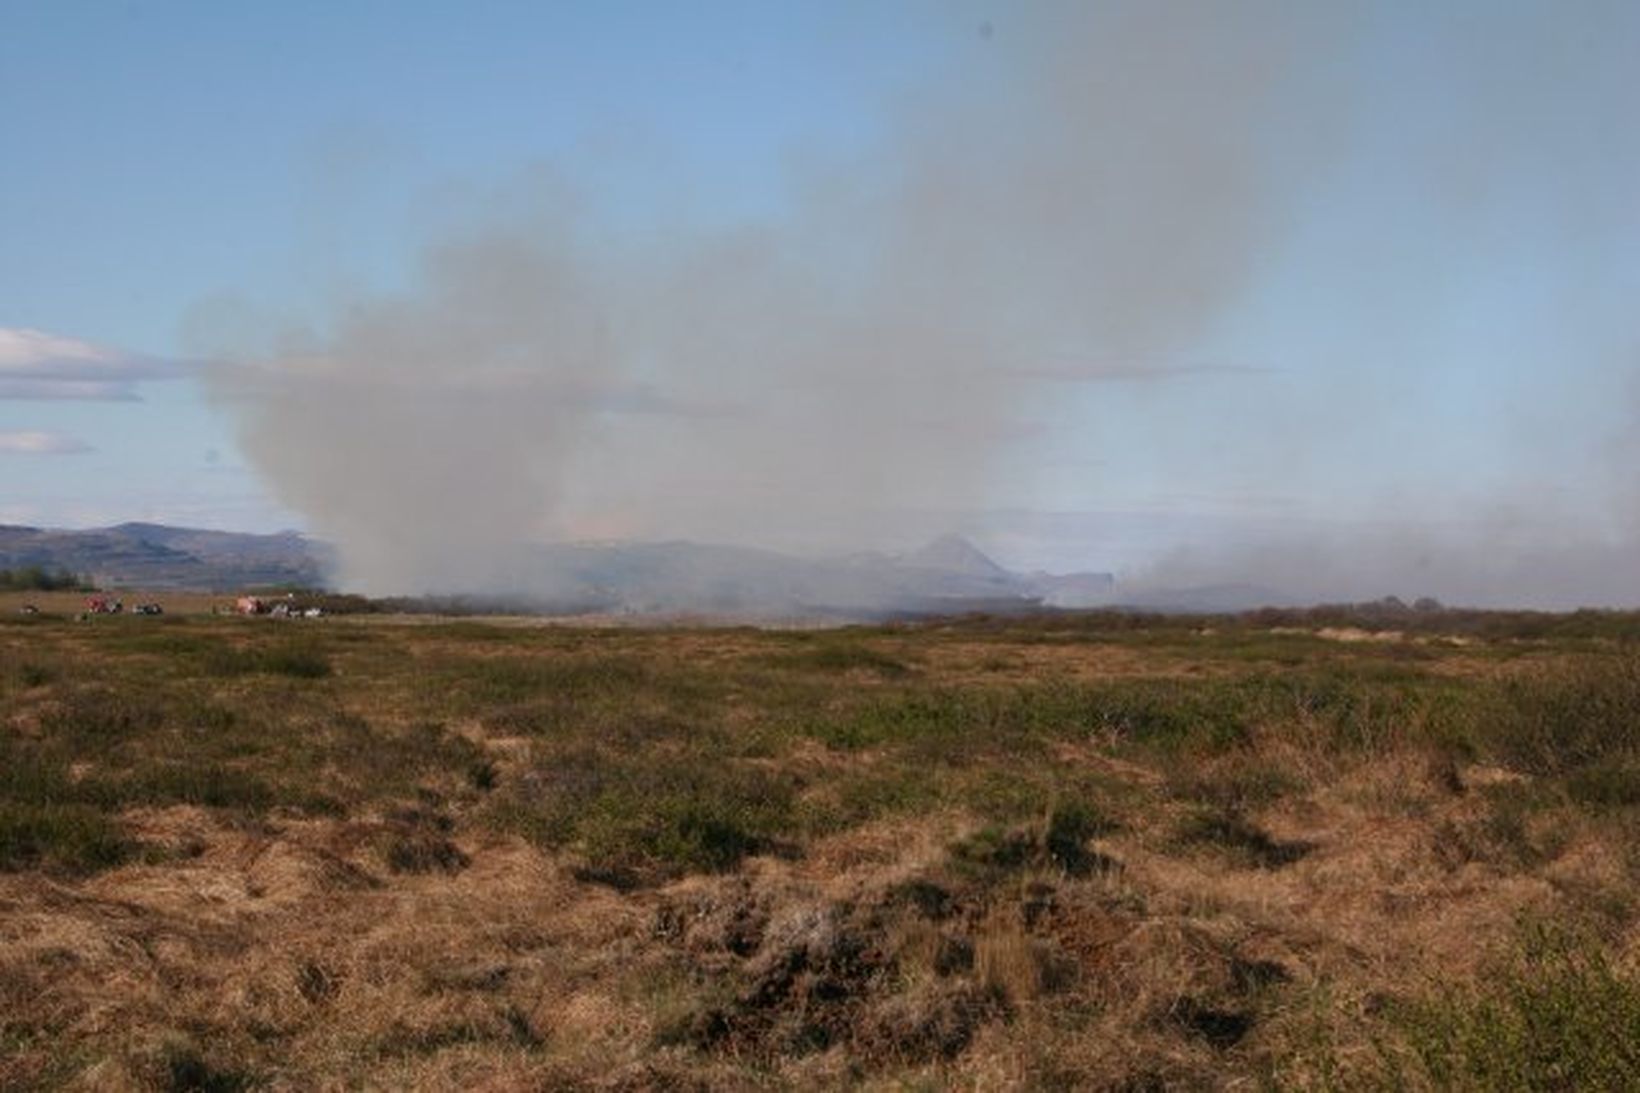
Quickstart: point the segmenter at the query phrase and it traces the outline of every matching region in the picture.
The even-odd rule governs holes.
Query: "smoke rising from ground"
[[[1156,434],[1186,438],[1155,465],[1181,481],[1229,467],[1308,503],[1366,419],[1393,433],[1398,414],[1359,392],[1385,375],[1420,392],[1430,379],[1371,358],[1376,353],[1434,360],[1454,333],[1441,307],[1475,307],[1460,291],[1431,300],[1413,269],[1405,296],[1374,294],[1398,282],[1394,246],[1335,254],[1316,307],[1342,317],[1337,346],[1312,333],[1309,359],[1211,361],[1215,344],[1257,347],[1258,294],[1328,242],[1328,202],[1374,184],[1365,167],[1385,168],[1383,206],[1404,200],[1407,232],[1439,229],[1472,240],[1441,274],[1460,287],[1475,262],[1532,255],[1501,235],[1512,225],[1555,236],[1635,231],[1627,206],[1640,140],[1603,122],[1631,86],[1617,48],[1581,32],[1543,38],[1531,20],[1505,14],[1479,27],[1439,14],[1402,44],[1410,80],[1432,80],[1440,115],[1385,132],[1367,126],[1366,42],[1395,43],[1367,6],[1192,2],[1030,5],[949,52],[950,68],[891,104],[881,142],[795,173],[782,216],[730,226],[611,217],[571,164],[546,165],[501,188],[519,201],[427,246],[408,291],[339,301],[332,316],[256,344],[219,317],[212,394],[238,417],[244,451],[282,500],[340,549],[344,584],[371,592],[512,592],[533,581],[519,544],[569,538],[690,538],[824,549],[873,544],[881,512],[991,509],[1016,503],[1032,450],[1066,425],[1065,403],[1087,403],[1087,425],[1116,444],[1143,426],[1101,418],[1102,389],[1210,379],[1243,392],[1216,413],[1155,400]],[[1404,539],[1324,537],[1227,551],[1199,542],[1165,557],[1151,579],[1232,580],[1272,569],[1317,598],[1372,581],[1430,576],[1429,551]],[[1524,570],[1580,559],[1568,595],[1612,600],[1636,574],[1596,536],[1530,534],[1525,520],[1510,534],[1446,535],[1439,556],[1506,544],[1510,557],[1432,577],[1430,594],[1492,599]],[[1509,464],[1488,468],[1485,502],[1528,503]],[[1581,276],[1594,296],[1611,291],[1609,245],[1596,241]],[[1562,279],[1540,287],[1609,327],[1606,314]],[[1609,453],[1635,434],[1632,418],[1576,444]],[[1587,17],[1629,28],[1621,9],[1591,5]],[[1372,487],[1435,497],[1392,473]],[[929,27],[942,34],[969,16],[949,7]],[[1270,396],[1270,376],[1302,375]],[[1473,468],[1447,465],[1430,471],[1465,478]],[[1625,328],[1603,348],[1620,356]]]

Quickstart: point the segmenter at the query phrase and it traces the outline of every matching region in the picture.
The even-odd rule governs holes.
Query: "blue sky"
[[[578,259],[577,276],[623,280],[598,306],[706,282],[654,266],[692,268],[749,237],[776,253],[774,281],[837,286],[850,262],[914,272],[969,262],[981,272],[927,276],[933,315],[985,325],[965,346],[910,345],[1013,377],[1024,392],[992,417],[987,383],[945,408],[938,367],[906,373],[923,394],[885,409],[996,437],[941,482],[927,454],[901,449],[906,487],[866,499],[887,516],[876,531],[833,514],[830,484],[788,483],[777,458],[760,490],[802,494],[857,538],[887,540],[958,522],[1017,564],[1138,566],[1213,519],[1251,528],[1299,523],[1453,526],[1624,546],[1639,529],[1640,416],[1640,9],[1604,1],[1311,4],[1161,2],[1159,20],[1128,4],[828,3],[53,3],[9,4],[0,49],[0,148],[0,362],[0,520],[77,526],[137,518],[251,529],[298,526],[335,538],[352,532],[261,419],[197,378],[205,356],[306,339],[339,361],[362,343],[346,333],[349,308],[429,304],[429,248],[552,220],[622,260]],[[545,534],[621,532],[752,539],[748,516],[633,522],[597,485],[658,512],[644,470],[670,461],[702,480],[744,464],[779,431],[747,428],[715,455],[709,439],[740,427],[690,411],[704,425],[662,453],[628,421],[550,455],[578,472],[554,485],[554,517],[526,525]],[[615,403],[643,397],[755,413],[775,405],[775,387],[667,350],[681,330],[660,324],[623,362]],[[884,367],[841,363],[829,402],[880,397],[855,385]],[[830,228],[861,205],[898,210],[861,217],[883,249]],[[1075,200],[1032,196],[1033,157]],[[1170,172],[1203,168],[1202,178],[1125,170],[1158,146]],[[707,487],[699,511],[757,500]],[[797,518],[775,520],[786,546],[813,531]],[[1058,514],[1053,534],[1006,511]],[[855,416],[826,411],[813,420],[834,434]],[[888,325],[926,305],[908,291]],[[772,335],[746,349],[778,357],[785,345]],[[1088,150],[1037,147],[1089,133]],[[963,146],[971,132],[995,141],[994,154]]]
[[[728,218],[762,212],[780,200],[782,157],[819,144],[849,144],[871,129],[883,98],[941,43],[894,30],[895,17],[832,5],[714,4],[698,15],[677,4],[181,3],[69,3],[11,4],[0,59],[0,127],[11,149],[3,191],[7,252],[2,287],[9,321],[156,352],[175,352],[179,316],[203,295],[235,291],[299,308],[325,289],[311,278],[352,276],[387,284],[402,276],[417,243],[417,219],[444,187],[487,186],[532,163],[572,159],[615,189],[614,202],[653,200],[652,181],[608,170],[651,145],[698,188],[708,209]]]

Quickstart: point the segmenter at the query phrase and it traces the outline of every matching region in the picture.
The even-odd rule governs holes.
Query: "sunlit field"
[[[75,620],[67,602],[0,621],[0,1087],[129,1089],[492,1088],[1634,1088],[1640,1072],[1640,617],[1319,611],[1212,619],[1089,614],[822,630],[569,626],[533,620],[245,619],[193,614]]]

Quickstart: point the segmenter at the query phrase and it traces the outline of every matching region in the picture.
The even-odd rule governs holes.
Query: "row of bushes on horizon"
[[[11,569],[0,569],[0,591],[92,591],[95,587],[89,577],[75,574],[65,569],[51,570],[41,566],[28,566]]]

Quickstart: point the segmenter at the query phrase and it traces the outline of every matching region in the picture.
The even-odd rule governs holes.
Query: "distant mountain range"
[[[1085,607],[1111,603],[1115,581],[1108,573],[1019,574],[1001,567],[967,540],[951,534],[907,554],[864,553],[838,559],[812,560],[760,549],[686,542],[551,545],[531,548],[517,575],[518,589],[479,599],[543,610],[667,613],[700,612],[758,617],[799,616],[877,617],[975,610],[1027,610],[1039,607]],[[290,532],[263,536],[130,522],[101,529],[65,530],[0,525],[0,569],[36,566],[90,576],[100,587],[223,592],[262,586],[324,587],[334,559],[330,547]]]
[[[261,535],[183,528],[144,523],[125,523],[110,528],[67,530],[0,525],[0,568],[40,567],[88,576],[101,587],[125,587],[157,590],[222,591],[269,585],[319,586],[330,552],[294,532]]]
[[[1084,573],[1064,576],[1013,573],[996,564],[966,540],[950,535],[908,554],[861,553],[837,559],[805,559],[762,549],[681,542],[582,545],[568,544],[538,548],[530,565],[541,577],[525,584],[538,589],[534,597],[549,606],[651,613],[703,612],[755,617],[828,616],[870,618],[980,610],[1009,611],[1054,606],[1092,606],[1108,602],[1115,582],[1110,574]]]

